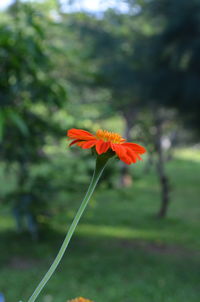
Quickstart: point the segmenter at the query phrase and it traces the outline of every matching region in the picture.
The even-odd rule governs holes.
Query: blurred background
[[[200,124],[200,0],[172,0],[88,1],[47,0],[33,1],[1,0],[0,7],[0,229],[0,291],[8,302],[27,300],[54,258],[89,183],[94,166],[94,160],[90,152],[68,147],[66,136],[67,129],[74,127],[94,132],[101,128],[120,133],[129,140],[144,145],[148,151],[143,161],[129,167],[117,161],[107,168],[97,190],[92,199],[61,264],[37,301],[46,302],[64,302],[76,296],[87,297],[97,302],[200,302],[200,264],[200,211],[199,202],[200,144],[199,140]]]

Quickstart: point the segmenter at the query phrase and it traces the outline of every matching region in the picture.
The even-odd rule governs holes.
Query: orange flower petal
[[[137,153],[138,160],[142,160],[142,157],[138,154]]]
[[[146,153],[146,149],[142,146],[134,143],[123,142],[126,141],[117,133],[109,132],[105,130],[98,130],[95,136],[89,132],[81,129],[76,129],[74,128],[69,130],[67,134],[69,139],[73,140],[70,146],[75,144],[83,149],[87,149],[91,148],[95,146],[96,152],[100,155],[107,152],[111,148],[122,161],[129,165],[136,162],[137,160],[141,160],[140,154]]]
[[[107,152],[110,146],[110,143],[109,142],[105,142],[101,140],[97,140],[99,141],[96,141],[96,150],[99,155],[103,154],[103,153]]]
[[[96,143],[96,140],[92,140],[84,142],[81,144],[81,148],[86,149],[92,148]]]
[[[67,135],[70,139],[88,140],[95,139],[95,136],[90,133],[87,131],[79,129],[71,128],[73,129],[68,130]]]
[[[81,140],[77,139],[73,141],[68,145],[71,146],[75,144]]]
[[[82,298],[84,297],[80,297],[78,298],[77,298],[70,300],[66,301],[69,302],[94,302],[88,299]]]
[[[82,148],[83,144],[88,141],[79,141],[75,144],[78,146]]]
[[[142,154],[146,152],[146,150],[143,146],[133,143],[123,143],[122,145],[126,147],[128,147],[132,149],[134,151],[140,154]]]
[[[126,148],[123,147],[123,144],[111,144],[111,147],[113,151],[115,151],[120,160],[121,160],[127,164],[129,165],[133,162],[132,161],[130,157],[127,153]]]
[[[127,154],[131,159],[132,163],[136,163],[138,158],[138,154],[130,148],[126,147],[125,146]]]

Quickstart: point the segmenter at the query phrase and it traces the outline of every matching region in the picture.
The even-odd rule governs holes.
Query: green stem
[[[61,247],[55,259],[47,272],[29,299],[28,302],[34,302],[48,281],[49,280],[59,264],[67,248],[71,238],[82,215],[92,195],[101,175],[108,161],[109,157],[102,156],[98,156],[96,161],[96,165],[95,169],[90,185],[86,194],[70,227]]]

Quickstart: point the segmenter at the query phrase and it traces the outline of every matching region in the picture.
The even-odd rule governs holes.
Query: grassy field
[[[200,302],[200,225],[199,221],[200,213],[200,206],[199,202],[200,190],[199,176],[200,172],[200,151],[182,150],[176,153],[176,159],[168,163],[167,170],[171,180],[171,202],[167,219],[160,220],[155,217],[159,207],[160,198],[158,182],[154,170],[144,176],[142,164],[138,164],[132,167],[132,171],[136,178],[132,187],[127,189],[108,190],[102,188],[96,192],[71,242],[70,247],[56,273],[52,278],[38,300],[42,302],[66,302],[70,297],[83,296],[99,302]],[[33,242],[26,236],[17,235],[14,230],[13,221],[6,209],[2,208],[0,219],[0,234],[1,238],[0,259],[0,291],[6,295],[6,302],[13,302],[21,299],[25,302],[51,263],[62,241],[71,220],[79,204],[83,193],[79,192],[68,197],[67,206],[56,207],[55,214],[48,229],[43,233],[40,242]]]

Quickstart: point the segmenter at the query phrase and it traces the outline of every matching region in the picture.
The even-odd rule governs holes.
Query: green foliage
[[[133,104],[137,107],[137,103],[140,102],[138,87],[140,63],[138,61],[135,57],[135,44],[140,34],[142,35],[142,29],[139,34],[137,31],[136,21],[131,22],[131,18],[129,15],[125,15],[112,11],[108,11],[102,20],[97,20],[89,18],[82,18],[82,20],[77,20],[76,25],[83,43],[87,43],[89,46],[87,50],[87,55],[91,62],[95,63],[94,76],[94,85],[107,88],[111,91],[112,97],[109,101],[111,102],[111,108],[123,113],[124,112],[133,111]]]
[[[46,157],[44,150],[47,140],[60,137],[63,130],[54,118],[58,110],[62,108],[66,100],[66,88],[64,87],[62,78],[57,79],[56,68],[56,63],[52,59],[58,51],[49,39],[49,32],[54,28],[54,24],[50,18],[46,15],[41,14],[29,4],[23,4],[17,3],[12,6],[4,19],[0,23],[0,59],[2,63],[0,69],[1,73],[0,88],[0,100],[1,104],[0,121],[0,159],[4,161],[9,165],[18,164],[18,187],[15,193],[15,204],[14,209],[18,214],[25,211],[28,215],[34,215],[37,208],[37,197],[34,196],[35,192],[30,184],[30,165],[44,160]]]
[[[199,109],[200,90],[198,85],[200,64],[199,58],[200,44],[199,36],[200,20],[200,2],[196,0],[187,1],[187,0],[164,0],[160,1],[149,1],[149,14],[152,19],[162,22],[163,26],[160,27],[160,31],[150,39],[148,49],[149,63],[149,71],[148,84],[151,98],[156,101],[166,106],[175,107],[189,119],[189,121],[195,123],[199,128],[199,119],[197,113]]]
[[[34,102],[43,102],[54,105],[58,105],[63,101],[58,97],[60,92],[64,92],[59,84],[59,81],[55,83],[55,78],[53,74],[53,63],[50,59],[52,48],[51,44],[47,40],[47,29],[52,26],[51,22],[46,17],[41,16],[28,5],[23,5],[15,12],[13,17],[8,19],[0,24],[1,38],[1,59],[3,63],[1,67],[1,71],[3,74],[1,81],[1,104],[8,106],[14,106],[16,107],[23,103]]]
[[[35,119],[31,124],[29,114],[33,115],[33,109],[36,104],[43,104],[50,112],[63,104],[66,97],[65,90],[61,84],[61,80],[57,80],[55,76],[55,63],[51,61],[50,57],[53,52],[53,48],[49,42],[47,33],[49,28],[53,26],[51,22],[47,17],[41,16],[28,5],[21,5],[14,10],[11,15],[0,23],[0,30],[1,34],[0,43],[0,58],[3,63],[1,66],[1,73],[2,75],[0,83],[1,117],[1,132],[4,138],[9,136],[9,132],[8,127],[12,128],[13,136],[17,137],[20,132],[24,135],[31,134],[31,129],[36,123]],[[40,120],[39,115],[36,119]]]

